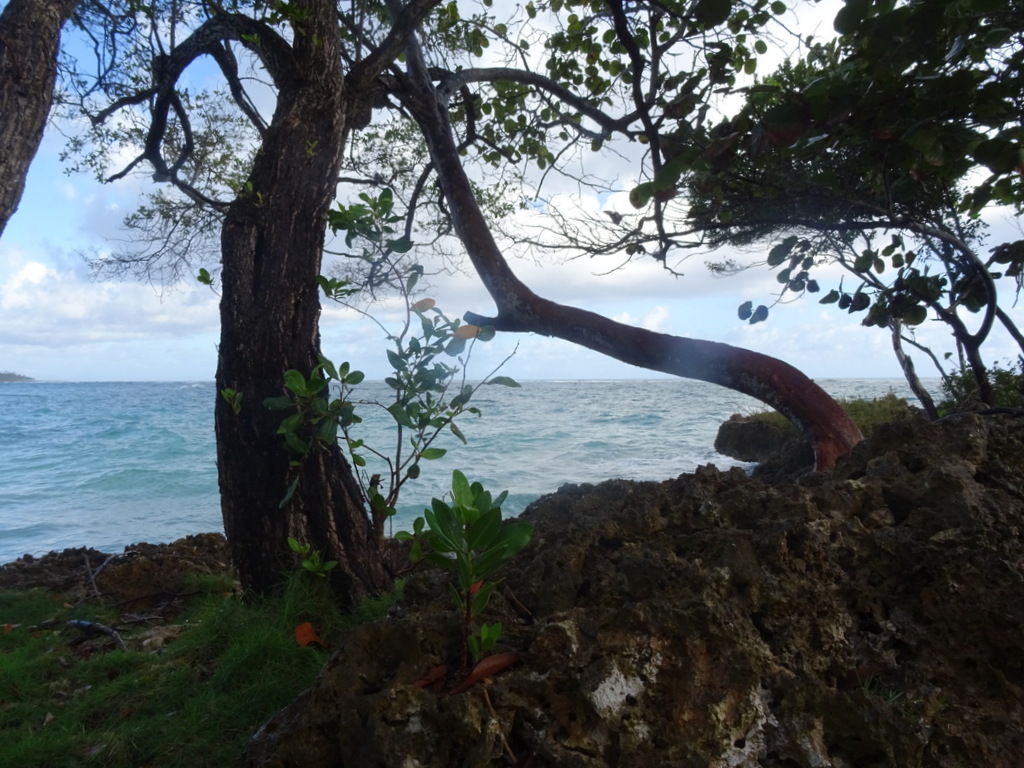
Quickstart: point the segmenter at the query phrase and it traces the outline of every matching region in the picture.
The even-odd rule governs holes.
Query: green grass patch
[[[0,765],[47,768],[101,765],[108,768],[232,765],[242,745],[258,726],[310,684],[329,655],[317,645],[302,647],[295,640],[295,626],[309,620],[329,648],[350,626],[383,615],[400,591],[370,603],[351,616],[336,609],[323,581],[300,576],[292,579],[278,595],[253,605],[216,591],[197,599],[177,621],[184,625],[178,638],[160,650],[145,650],[131,638],[141,630],[122,629],[128,652],[75,644],[81,633],[66,625],[73,618],[113,624],[119,618],[98,608],[68,607],[44,592],[0,593],[0,682]]]
[[[866,437],[880,425],[909,416],[919,412],[905,400],[891,392],[879,398],[869,399],[860,398],[838,399],[838,403],[854,422]],[[790,433],[795,437],[799,434],[796,427],[777,411],[772,410],[751,414],[748,418],[774,424]]]

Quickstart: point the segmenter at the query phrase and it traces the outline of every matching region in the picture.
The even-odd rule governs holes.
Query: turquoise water
[[[221,530],[212,413],[215,394],[213,383],[0,383],[0,563],[65,547],[89,546],[114,552],[133,542],[168,542],[191,533]],[[421,479],[406,485],[395,527],[407,526],[433,495],[442,495],[455,467],[496,491],[510,490],[506,513],[519,513],[531,500],[568,482],[598,482],[609,478],[666,479],[711,462],[724,468],[738,463],[713,451],[713,440],[719,424],[732,413],[760,410],[758,402],[715,386],[684,380],[667,379],[647,381],[525,381],[521,389],[485,386],[474,399],[483,417],[467,416],[460,424],[470,443],[464,447],[451,434],[435,445],[451,449],[443,459],[424,463]],[[909,394],[901,380],[826,380],[819,383],[836,396],[873,396],[892,391]],[[395,439],[390,415],[367,405],[360,435],[371,445],[387,447]],[[388,390],[382,383],[361,387],[364,399],[384,398]]]

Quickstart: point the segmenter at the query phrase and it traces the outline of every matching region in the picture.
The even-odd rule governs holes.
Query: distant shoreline
[[[0,372],[0,383],[11,382],[31,382],[36,380],[33,378],[15,373],[11,372]]]

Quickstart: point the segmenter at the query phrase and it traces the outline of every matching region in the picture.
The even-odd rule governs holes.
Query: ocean
[[[221,530],[213,424],[214,384],[207,382],[129,383],[69,383],[30,382],[0,384],[0,563],[70,547],[88,546],[114,553],[135,542],[169,542],[188,534]],[[523,381],[520,388],[482,387],[472,401],[482,416],[466,415],[459,424],[469,443],[464,446],[449,433],[436,445],[450,450],[442,459],[421,463],[422,477],[406,484],[393,524],[395,530],[409,526],[433,497],[444,494],[456,467],[493,491],[510,490],[503,512],[516,515],[532,500],[567,483],[599,482],[611,478],[663,480],[711,463],[723,468],[741,464],[714,451],[713,444],[718,425],[734,413],[750,413],[764,408],[757,401],[722,388],[684,379],[607,381]],[[895,379],[819,380],[834,397],[910,395],[905,382]],[[393,423],[382,408],[361,407],[364,422],[354,434],[384,451],[395,441]],[[389,391],[383,383],[365,383],[355,395],[367,400],[384,399]]]

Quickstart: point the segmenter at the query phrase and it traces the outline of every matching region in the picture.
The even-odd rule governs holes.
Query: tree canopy
[[[1024,353],[1024,339],[1000,302],[998,282],[1015,297],[1024,279],[1024,241],[1007,239],[982,252],[988,229],[981,217],[1003,207],[1019,214],[1024,201],[1020,177],[1024,162],[1022,111],[1024,10],[1019,3],[979,2],[848,2],[834,20],[839,39],[813,45],[804,59],[787,63],[746,91],[745,106],[706,135],[714,158],[691,163],[685,181],[689,221],[711,245],[771,243],[765,264],[776,270],[782,293],[816,293],[815,267],[836,261],[853,276],[854,289],[832,288],[821,300],[853,313],[867,311],[864,324],[892,328],[898,346],[904,330],[933,317],[947,324],[985,396],[990,393],[981,348],[996,323],[1001,324]],[[767,308],[745,305],[740,314],[755,323],[767,317]]]

